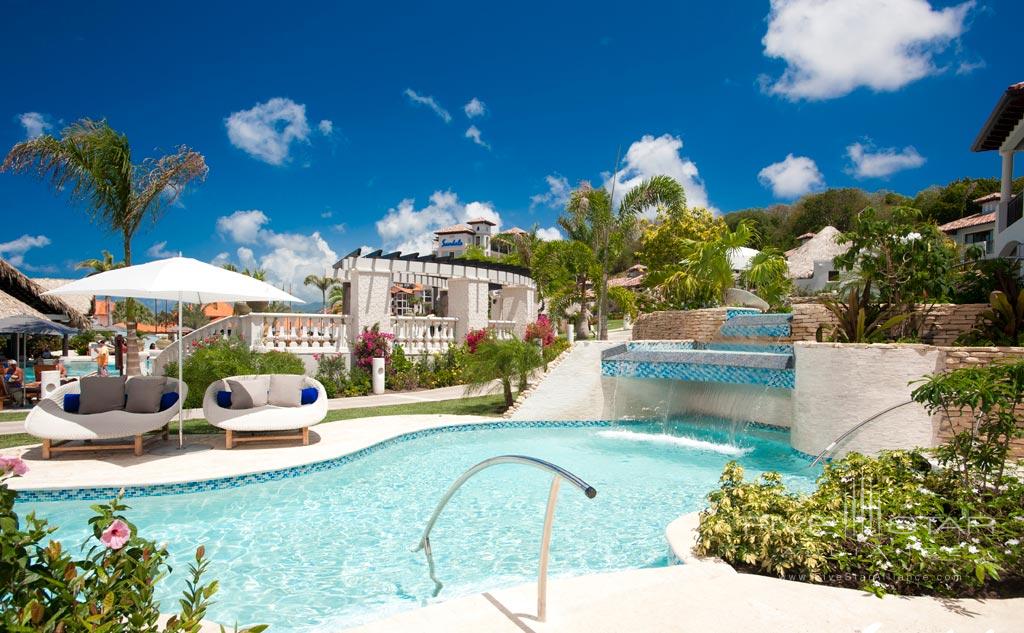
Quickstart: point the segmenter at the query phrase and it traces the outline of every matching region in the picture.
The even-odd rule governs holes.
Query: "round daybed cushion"
[[[222,429],[236,431],[274,431],[293,430],[315,425],[322,421],[326,415],[328,408],[327,395],[322,384],[308,376],[289,376],[289,380],[280,384],[292,383],[288,387],[294,386],[296,401],[300,401],[302,388],[316,388],[318,393],[316,400],[309,404],[294,406],[282,406],[267,404],[247,409],[235,409],[235,394],[231,387],[233,381],[238,382],[261,377],[251,376],[237,376],[215,381],[208,387],[203,399],[203,410],[205,419],[212,425]],[[232,408],[223,408],[217,401],[218,391],[232,391]],[[272,382],[276,375],[269,377]]]

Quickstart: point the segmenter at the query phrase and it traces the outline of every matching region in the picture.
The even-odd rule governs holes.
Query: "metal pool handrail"
[[[561,480],[564,479],[578,488],[589,498],[594,498],[597,493],[596,489],[574,474],[552,463],[536,458],[519,455],[503,455],[487,459],[470,468],[453,483],[442,498],[429,519],[418,545],[413,551],[425,550],[430,577],[435,583],[434,597],[438,595],[444,585],[436,577],[429,537],[431,531],[440,514],[457,491],[466,481],[479,472],[492,466],[509,463],[532,466],[553,473],[546,509],[542,538],[538,576],[538,600],[537,619],[544,622],[546,613],[546,589],[548,557],[554,512]]]
[[[906,405],[914,403],[914,400],[910,400],[889,407],[879,412],[860,422],[842,434],[834,440],[819,453],[808,467],[811,468],[821,461],[824,456],[832,451],[838,444],[864,426],[885,414],[891,411]]]

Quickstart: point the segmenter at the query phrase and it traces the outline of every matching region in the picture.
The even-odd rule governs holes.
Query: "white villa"
[[[358,249],[339,260],[333,267],[333,274],[343,289],[344,299],[341,314],[274,313],[258,312],[221,318],[186,335],[183,341],[187,350],[192,342],[216,335],[237,335],[259,351],[286,350],[302,357],[311,372],[315,372],[315,356],[322,354],[349,354],[355,340],[361,332],[377,324],[382,332],[392,332],[406,354],[414,356],[435,355],[464,340],[469,331],[484,328],[490,329],[499,337],[524,336],[527,325],[537,318],[536,285],[526,269],[500,263],[464,260],[452,256],[387,253],[379,250],[363,255]],[[177,346],[171,346],[162,351],[153,363],[155,372],[177,358]],[[408,309],[411,294],[426,308],[414,311]]]
[[[991,254],[995,257],[1024,257],[1024,222],[1020,221],[1024,212],[1024,200],[1021,192],[1014,196],[1012,190],[1014,154],[1024,150],[1024,81],[1008,87],[987,119],[972,146],[972,152],[997,151],[1001,158],[1001,185],[994,219]],[[982,204],[990,204],[996,201],[988,199]]]

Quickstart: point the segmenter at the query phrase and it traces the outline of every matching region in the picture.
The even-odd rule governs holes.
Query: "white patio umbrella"
[[[305,302],[265,282],[193,259],[179,256],[99,273],[43,293],[45,295],[102,295],[148,299],[164,299],[178,302],[178,327],[180,332],[182,325],[182,303],[199,303],[253,301],[287,301],[301,303]],[[182,370],[184,358],[182,336],[178,335],[178,381],[182,383]],[[183,445],[183,417],[184,401],[179,407],[179,447]]]

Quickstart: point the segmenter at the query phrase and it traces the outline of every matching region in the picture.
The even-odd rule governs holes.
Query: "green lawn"
[[[622,329],[624,323],[623,319],[608,319],[607,324],[608,330],[613,330]]]
[[[14,421],[23,420],[27,415],[27,410],[22,410],[20,411],[0,411],[0,422]]]
[[[420,402],[408,404],[336,410],[329,411],[324,423],[360,418],[393,415],[436,414],[494,416],[500,415],[505,409],[503,396],[499,394],[433,402]],[[186,434],[211,434],[222,433],[221,430],[208,424],[203,419],[187,420],[184,427]],[[0,435],[0,448],[39,443],[38,439],[26,434]],[[24,418],[25,412],[3,412],[2,416],[20,415],[20,417],[0,417],[0,421],[18,420]]]

